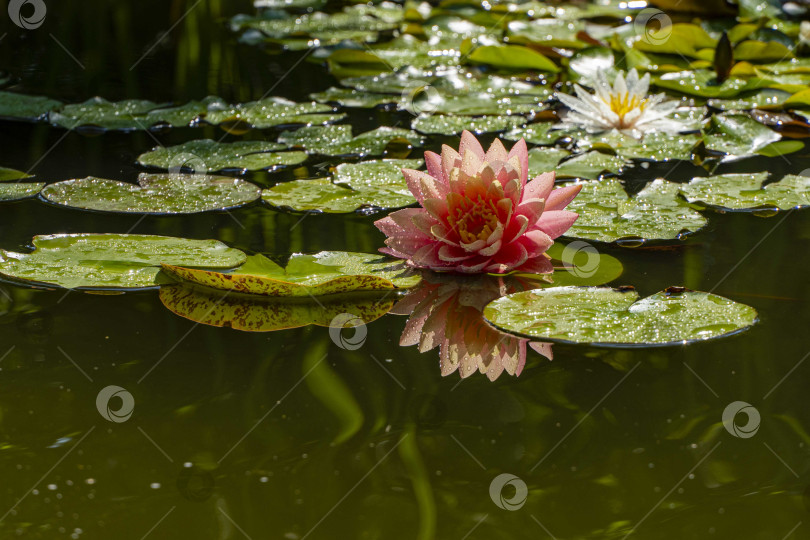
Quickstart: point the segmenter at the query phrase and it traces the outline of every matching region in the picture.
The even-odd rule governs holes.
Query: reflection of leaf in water
[[[160,298],[165,307],[177,315],[202,324],[219,327],[229,327],[237,330],[253,332],[267,332],[295,328],[313,324],[328,327],[335,317],[344,313],[350,313],[366,323],[373,321],[388,312],[394,304],[394,297],[387,298],[372,294],[353,294],[333,295],[316,301],[308,298],[295,301],[265,298],[234,293],[229,294],[205,290],[182,284],[175,284],[160,288]]]

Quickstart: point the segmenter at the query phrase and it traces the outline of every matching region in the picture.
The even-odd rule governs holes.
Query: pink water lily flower
[[[381,252],[407,260],[412,267],[467,273],[505,273],[515,271],[531,273],[553,273],[551,260],[545,253],[558,237],[571,227],[579,215],[564,209],[581,190],[580,185],[554,189],[555,172],[543,173],[528,183],[528,149],[522,138],[509,152],[497,138],[486,152],[470,132],[464,130],[458,151],[444,145],[441,156],[432,152],[425,152],[427,172],[403,169],[408,187],[422,207],[397,210],[374,224],[388,237]]]

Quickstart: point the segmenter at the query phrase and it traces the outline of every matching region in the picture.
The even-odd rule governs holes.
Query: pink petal
[[[517,157],[520,164],[521,176],[521,180],[524,185],[527,183],[528,175],[528,149],[525,141],[522,137],[511,149],[508,155],[507,160],[513,157]]]
[[[555,242],[545,233],[539,230],[530,230],[519,239],[518,241],[526,248],[529,258],[537,257],[546,252]]]
[[[556,210],[552,211],[545,211],[541,216],[539,220],[535,223],[533,228],[541,230],[553,239],[558,237],[565,233],[574,223],[578,217],[578,213],[562,210]]]
[[[448,181],[448,186],[450,182],[450,172],[455,168],[459,168],[461,163],[461,158],[458,152],[452,148],[446,145],[443,145],[441,154],[443,175]]]
[[[546,200],[546,210],[562,210],[578,195],[582,188],[582,184],[577,184],[575,185],[563,187],[553,190]]]
[[[468,259],[473,256],[473,255],[458,247],[447,245],[446,244],[441,246],[438,252],[438,257],[443,261],[449,263],[457,263]]]
[[[556,174],[555,172],[547,172],[539,175],[526,185],[524,192],[524,199],[537,198],[547,200],[553,188],[555,182]]]
[[[417,267],[433,269],[437,268],[441,268],[447,265],[438,257],[439,248],[442,244],[432,243],[430,244],[423,245],[413,252],[410,258],[410,262]]]
[[[458,153],[462,156],[468,151],[473,152],[482,162],[485,158],[485,154],[483,148],[478,140],[471,132],[464,130],[461,136]]]
[[[516,215],[509,223],[504,234],[504,239],[506,243],[510,243],[526,232],[530,224],[530,223],[525,215]]]
[[[508,153],[505,148],[503,144],[500,140],[496,138],[492,143],[490,147],[487,151],[484,159],[489,162],[498,161],[506,162],[508,158]]]
[[[425,161],[428,174],[433,177],[442,184],[447,184],[447,179],[444,174],[442,167],[442,159],[440,155],[430,151],[425,151]]]
[[[529,223],[534,223],[539,219],[543,212],[545,207],[545,200],[536,198],[534,199],[524,199],[522,203],[516,208],[516,215],[522,215],[526,217]]]

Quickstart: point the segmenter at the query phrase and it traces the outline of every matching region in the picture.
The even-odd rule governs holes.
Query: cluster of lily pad
[[[628,246],[683,238],[707,225],[706,209],[763,213],[810,206],[810,176],[722,172],[726,164],[755,156],[759,162],[804,154],[810,129],[810,62],[799,24],[766,0],[745,0],[734,17],[647,27],[643,9],[620,2],[552,6],[538,2],[484,2],[445,0],[437,4],[373,2],[326,14],[323,0],[258,0],[258,14],[233,17],[229,24],[243,42],[276,50],[307,51],[306,61],[324,65],[339,83],[297,103],[276,96],[234,105],[214,96],[184,104],[161,104],[143,100],[112,102],[96,97],[78,105],[14,92],[0,92],[0,119],[44,122],[72,130],[135,130],[216,125],[233,137],[251,133],[252,140],[229,142],[201,139],[145,152],[136,161],[148,171],[134,183],[91,177],[48,183],[32,180],[24,173],[0,168],[0,202],[36,196],[49,203],[94,211],[177,214],[231,209],[259,202],[283,211],[370,214],[416,203],[399,170],[423,167],[416,151],[465,130],[529,142],[529,175],[555,170],[564,183],[582,184],[581,192],[569,207],[581,216],[565,237]],[[421,279],[400,263],[372,255],[331,252],[291,256],[284,266],[262,255],[249,255],[216,241],[118,235],[37,236],[31,253],[0,252],[0,276],[15,282],[44,287],[136,289],[165,285],[160,297],[176,312],[221,325],[224,318],[213,316],[244,294],[270,298],[306,297],[415,288]],[[683,342],[725,335],[754,323],[754,310],[716,296],[672,289],[640,301],[633,293],[605,288],[538,288],[492,301],[483,313],[494,326],[528,337],[608,344]],[[671,99],[667,115],[675,130],[601,130],[573,121],[589,90],[625,77]],[[688,183],[653,177],[639,189],[624,182],[625,173],[663,165],[705,168]],[[356,109],[390,112],[397,124],[358,133],[344,120]],[[231,325],[249,330],[287,327],[261,309]],[[251,173],[296,167],[296,178],[261,186]],[[597,282],[565,281],[571,273],[558,265],[556,285],[599,285],[614,280],[615,274]],[[599,310],[598,328],[572,325],[580,314]],[[343,161],[315,174],[302,168],[324,158]],[[668,329],[648,327],[653,314],[672,313]],[[227,303],[220,297],[199,297],[201,287],[209,294],[232,294]],[[565,308],[551,313],[541,307],[550,301]],[[383,301],[369,303],[369,318]],[[623,113],[633,104],[621,102]]]

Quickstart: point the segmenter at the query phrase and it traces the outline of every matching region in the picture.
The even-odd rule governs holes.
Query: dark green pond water
[[[797,211],[764,218],[740,214],[712,215],[708,229],[668,250],[603,248],[623,262],[626,271],[613,285],[632,284],[645,296],[675,284],[716,293],[757,308],[761,322],[740,335],[685,347],[625,350],[555,345],[553,362],[530,350],[520,377],[440,376],[438,352],[398,346],[406,318],[390,314],[368,324],[365,344],[354,351],[336,347],[327,328],[313,326],[267,333],[250,333],[198,324],[166,310],[155,291],[113,296],[33,290],[0,284],[0,538],[287,538],[482,539],[505,538],[783,539],[807,537],[810,520],[810,399],[808,251],[810,247],[810,212]],[[249,2],[201,2],[49,2],[47,22],[35,31],[22,31],[1,17],[0,67],[22,81],[15,90],[76,102],[95,96],[181,102],[214,94],[236,103],[269,94],[301,100],[336,83],[321,65],[299,61],[304,52],[273,55],[236,43],[223,18],[253,9]],[[254,206],[230,212],[183,217],[146,217],[80,212],[29,200],[0,208],[1,247],[20,252],[34,235],[71,232],[125,232],[220,239],[235,247],[276,255],[324,250],[375,252],[385,239],[368,217],[300,216]],[[90,175],[125,180],[136,179],[135,157],[157,144],[146,132],[89,136],[41,125],[4,122],[0,124],[0,165],[31,171],[47,182]],[[722,425],[723,410],[735,400],[752,404],[762,417],[758,432],[749,438],[734,437]],[[135,402],[132,416],[124,422],[108,422],[96,406],[98,392],[112,384],[128,391]],[[215,127],[153,134],[162,145],[225,135]],[[392,125],[401,114],[371,110],[350,116],[354,126]],[[517,477],[499,493],[526,501],[519,509],[502,503],[494,479],[505,472]],[[286,172],[252,176],[261,186],[292,176]],[[275,138],[277,130],[253,131],[246,138]],[[692,177],[690,170],[673,172],[673,179]]]

